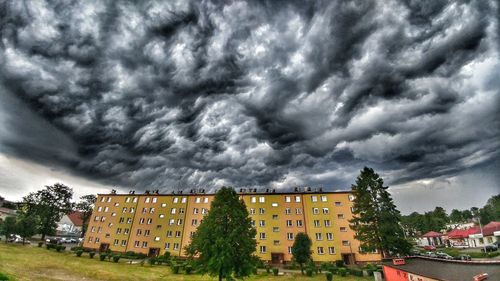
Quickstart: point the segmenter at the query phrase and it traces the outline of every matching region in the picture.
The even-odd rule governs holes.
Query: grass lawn
[[[52,250],[48,250],[34,246],[26,246],[11,244],[7,244],[0,242],[0,273],[6,274],[14,280],[73,280],[77,281],[84,280],[138,280],[170,280],[174,281],[201,280],[218,280],[208,276],[177,274],[172,274],[168,266],[132,265],[121,260],[117,263],[105,261],[100,261],[97,255],[91,260],[86,253],[81,257],[76,257],[72,252],[59,253]],[[298,280],[323,281],[327,280],[323,274],[312,277],[299,276],[268,276],[266,273],[244,279],[248,280],[277,281],[279,280],[286,281]],[[369,278],[354,277],[350,276],[346,277],[334,276],[334,280],[342,280],[347,281],[362,280],[366,281],[373,280],[373,277]]]

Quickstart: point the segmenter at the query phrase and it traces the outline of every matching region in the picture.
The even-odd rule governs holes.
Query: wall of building
[[[359,253],[359,241],[354,239],[354,233],[349,227],[349,219],[353,217],[351,213],[352,201],[350,192],[338,192],[334,193],[267,193],[263,194],[253,193],[240,194],[248,209],[251,218],[257,230],[257,245],[256,254],[265,261],[291,261],[292,256],[290,251],[297,233],[304,232],[312,239],[313,261],[332,261],[342,259],[344,254],[352,254],[357,262],[380,261],[380,255],[375,253]],[[99,195],[85,236],[84,247],[98,249],[103,244],[107,244],[112,251],[122,252],[129,251],[150,254],[154,251],[159,254],[169,251],[173,256],[185,256],[184,247],[189,245],[191,236],[209,209],[215,195],[197,194],[173,195],[146,194],[136,195],[105,194]]]
[[[407,271],[401,269],[393,268],[388,266],[384,266],[383,268],[384,272],[384,276],[386,281],[439,281],[438,279],[434,279],[407,272]]]

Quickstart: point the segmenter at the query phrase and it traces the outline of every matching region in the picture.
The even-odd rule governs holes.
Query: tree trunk
[[[304,264],[300,263],[301,274],[304,275],[303,266],[303,265]]]
[[[23,236],[22,241],[22,245],[25,245],[25,238]]]
[[[221,281],[222,281],[222,268],[220,268],[219,271],[219,276],[218,280]]]
[[[44,243],[45,239],[45,233],[42,233],[41,239]]]

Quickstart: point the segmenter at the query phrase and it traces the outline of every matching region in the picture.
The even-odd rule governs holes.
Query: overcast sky
[[[285,189],[297,186],[315,186],[330,190],[349,189],[363,165],[372,167],[384,177],[402,213],[427,210],[439,205],[449,209],[482,206],[490,196],[500,193],[500,38],[499,27],[500,9],[497,1],[216,1],[138,1],[134,4],[117,1],[0,1],[0,195],[14,200],[57,180],[74,188],[76,196],[118,188],[122,191],[153,189],[164,191],[194,188],[214,189],[223,185]]]

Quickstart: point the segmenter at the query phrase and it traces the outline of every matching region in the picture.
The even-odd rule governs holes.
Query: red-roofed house
[[[500,222],[493,221],[483,226],[483,230],[481,235],[481,231],[478,226],[475,232],[470,234],[469,237],[470,243],[470,247],[483,247],[484,245],[488,245],[500,240]]]
[[[445,242],[448,247],[463,248],[470,247],[469,235],[476,233],[479,229],[479,228],[480,227],[476,226],[468,229],[454,229],[447,233],[446,237],[445,238]]]
[[[443,240],[442,238],[443,234],[437,232],[432,231],[425,233],[417,242],[418,245],[423,247],[428,246],[436,246],[436,247],[444,245]]]
[[[71,235],[80,234],[82,230],[83,222],[81,218],[81,212],[77,211],[73,212],[63,216],[62,218],[58,223],[58,225],[57,230],[59,234],[64,235],[69,234]]]

